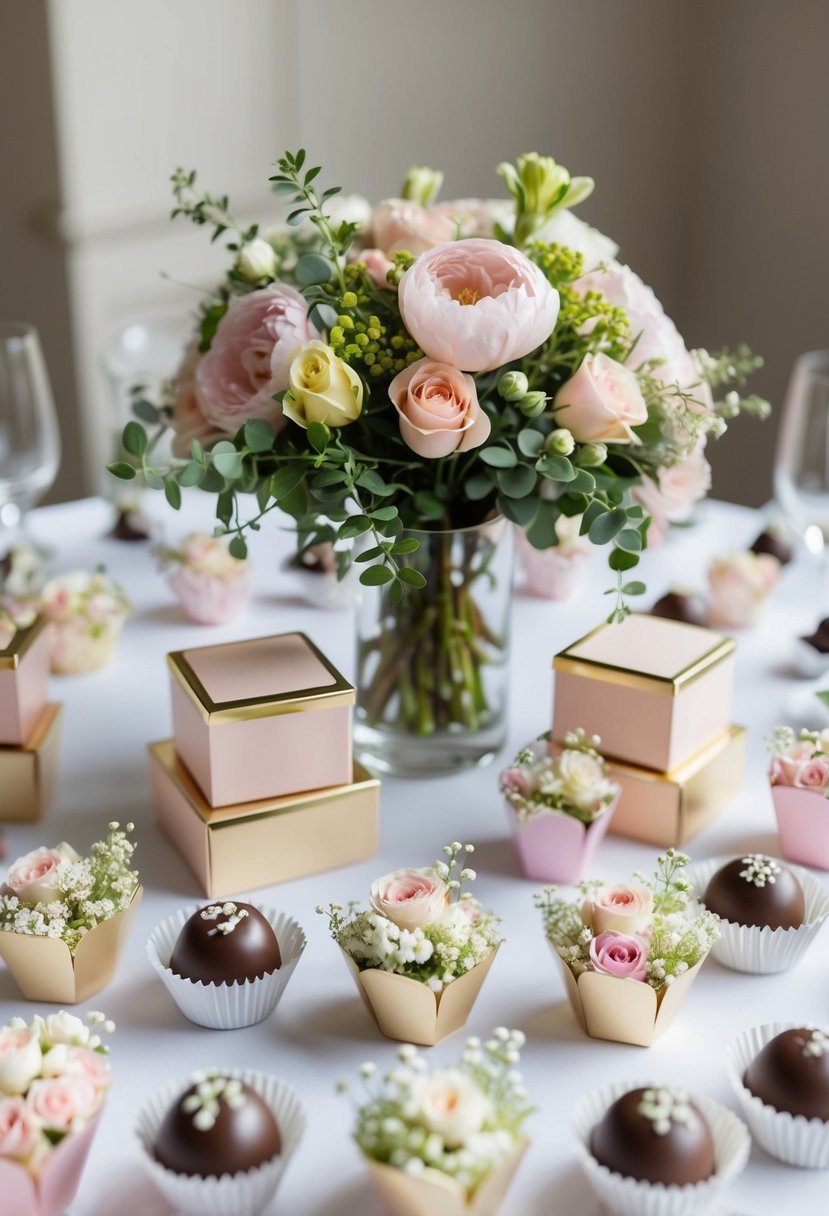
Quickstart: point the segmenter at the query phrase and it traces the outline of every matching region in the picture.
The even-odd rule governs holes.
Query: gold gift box
[[[43,711],[33,733],[24,746],[0,746],[0,822],[36,822],[53,806],[57,788],[63,705],[59,703],[50,703]]]
[[[621,785],[621,796],[608,830],[610,834],[620,835],[658,846],[680,846],[697,834],[739,794],[742,785],[747,731],[733,724],[725,733],[672,772],[662,773],[632,765],[611,761],[611,777]]]
[[[217,898],[286,881],[364,860],[376,854],[379,846],[379,781],[355,762],[354,779],[350,784],[212,809],[176,753],[172,739],[149,745],[150,770],[155,812],[158,821],[190,867],[208,898]]]

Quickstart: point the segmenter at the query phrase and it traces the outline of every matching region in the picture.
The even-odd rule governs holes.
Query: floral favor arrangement
[[[0,894],[0,953],[26,999],[59,1003],[82,1002],[109,983],[141,894],[137,871],[129,868],[135,846],[129,837],[134,825],[129,824],[122,830],[117,822],[112,822],[106,838],[93,844],[88,856],[82,857],[66,842],[54,848],[39,848],[14,862]]]
[[[575,901],[561,899],[551,886],[535,898],[541,912],[546,936],[560,962],[570,1002],[583,1028],[593,1037],[648,1046],[666,1030],[718,935],[718,917],[704,910],[695,915],[690,907],[689,883],[683,874],[689,858],[671,849],[658,858],[655,876],[649,880],[638,874],[632,883],[622,886],[607,886],[595,881],[578,883],[581,898]]]
[[[45,584],[41,594],[41,611],[53,624],[52,671],[57,674],[81,674],[96,671],[108,665],[113,658],[120,631],[133,609],[122,588],[99,570],[94,572],[76,571],[58,577]]]
[[[489,575],[506,579],[493,561],[500,533],[475,531],[500,515],[517,524],[537,550],[555,548],[561,518],[576,520],[583,536],[608,550],[617,590],[613,618],[623,616],[642,584],[626,580],[647,542],[648,509],[632,496],[636,486],[655,486],[689,462],[705,473],[704,445],[742,408],[763,415],[768,404],[739,391],[759,362],[745,348],[716,354],[689,350],[649,288],[616,258],[617,246],[571,214],[595,187],[590,177],[574,177],[552,158],[531,153],[498,167],[508,199],[436,202],[443,174],[413,167],[398,197],[354,213],[301,150],[278,159],[272,189],[290,203],[285,227],[269,232],[237,222],[226,198],[200,190],[195,172],[174,172],[175,213],[227,239],[231,265],[205,302],[177,377],[162,400],[137,399],[122,439],[127,458],[109,467],[121,479],[140,475],[178,508],[183,488],[195,486],[216,495],[217,518],[236,557],[246,556],[246,533],[277,508],[295,521],[299,547],[362,539],[337,551],[341,571],[356,560],[363,585],[382,589],[376,621],[396,616],[397,647],[376,657],[376,627],[361,653],[360,686],[372,685],[363,707],[366,725],[426,735],[482,731],[503,713],[485,678],[508,654],[505,614],[485,608]],[[158,462],[146,425],[172,428],[175,463]],[[707,492],[706,476],[686,478],[692,498]],[[245,517],[239,492],[254,493],[256,508]]]
[[[244,611],[249,597],[252,579],[252,568],[249,559],[240,559],[230,554],[227,539],[194,533],[185,537],[177,548],[162,546],[156,551],[161,568],[167,571],[169,585],[176,595],[187,618],[196,623],[208,625],[223,625],[235,619]]]
[[[829,871],[829,755],[829,730],[814,732],[803,729],[797,734],[790,728],[781,726],[775,729],[770,745],[772,756],[769,778],[783,855],[790,860]]]
[[[317,909],[329,917],[331,935],[340,947],[362,995],[381,1032],[388,1037],[431,1046],[464,1025],[502,939],[498,931],[499,919],[462,887],[477,875],[462,863],[474,848],[456,841],[444,847],[445,860],[423,869],[403,868],[373,882],[367,910],[360,910],[357,902]]]
[[[598,750],[601,740],[580,730],[566,733],[562,750],[549,754],[550,732],[521,750],[510,767],[502,772],[500,781],[523,870],[529,878],[550,882],[574,883],[580,876],[605,835],[620,795],[620,786],[610,778],[608,767]]]
[[[44,1017],[36,1016],[30,1025],[18,1017],[0,1029],[0,1189],[4,1216],[60,1216],[74,1199],[111,1080],[106,1048],[97,1030],[112,1032],[116,1027],[99,1012],[87,1015],[90,1025],[63,1011]]]
[[[397,1065],[381,1076],[372,1062],[361,1066],[365,1097],[357,1101],[356,1143],[368,1161],[372,1178],[386,1210],[393,1216],[427,1216],[436,1210],[447,1216],[496,1216],[527,1145],[522,1128],[531,1111],[518,1067],[525,1036],[519,1031],[498,1027],[484,1045],[477,1037],[468,1040],[458,1066],[427,1071],[423,1058],[411,1044],[399,1047]]]

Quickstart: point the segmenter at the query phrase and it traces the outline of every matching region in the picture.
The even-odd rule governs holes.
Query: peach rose
[[[448,900],[448,889],[446,883],[436,875],[433,868],[418,869],[404,868],[395,871],[372,883],[369,901],[372,909],[401,928],[411,931],[418,927],[439,921]]]
[[[65,1133],[70,1131],[74,1125],[85,1122],[95,1113],[101,1102],[89,1080],[80,1075],[68,1075],[61,1078],[35,1080],[30,1087],[26,1099],[31,1111],[46,1129]]]
[[[640,442],[631,428],[642,424],[647,420],[647,409],[637,378],[632,371],[605,354],[587,354],[578,370],[561,388],[554,399],[557,423],[567,428],[579,443],[632,443]]]
[[[647,979],[646,963],[648,946],[643,939],[608,930],[593,938],[589,949],[592,966],[594,971],[620,978],[627,978],[645,983]]]
[[[652,520],[648,535],[648,545],[650,549],[665,539],[671,523],[681,523],[688,520],[695,504],[706,496],[711,486],[711,469],[702,449],[698,448],[673,468],[660,468],[657,472],[658,482],[646,477],[632,490],[632,497],[646,509]]]
[[[455,227],[449,218],[437,212],[427,210],[417,203],[401,199],[389,199],[377,204],[371,217],[370,228],[375,246],[387,256],[397,252],[406,251],[416,257],[437,245],[454,239]]]
[[[0,1100],[0,1158],[9,1158],[23,1161],[30,1157],[34,1151],[41,1137],[41,1127],[33,1112],[22,1097],[17,1096]]]
[[[64,842],[54,848],[41,847],[21,857],[11,866],[7,879],[7,884],[21,901],[28,904],[49,903],[59,898],[58,878],[61,865],[65,861],[74,862],[79,860],[79,856],[73,848]]]
[[[473,237],[440,245],[421,255],[404,274],[399,285],[399,305],[406,328],[427,356],[469,372],[488,371],[529,354],[551,335],[558,317],[559,297],[537,266],[516,249],[496,241]]]
[[[389,282],[387,276],[394,264],[380,248],[368,248],[361,251],[355,256],[354,261],[364,264],[367,273],[377,286],[391,290],[395,290],[394,286]]]
[[[472,1077],[456,1067],[435,1071],[421,1080],[415,1087],[414,1099],[418,1108],[416,1118],[429,1131],[438,1134],[448,1148],[460,1148],[481,1129],[492,1111],[492,1102]]]
[[[735,629],[750,627],[759,623],[767,602],[779,579],[781,565],[776,558],[766,554],[755,554],[749,550],[717,557],[710,565],[708,573],[711,596],[709,610],[709,622],[713,627]]]
[[[198,440],[206,449],[227,433],[206,420],[202,412],[197,391],[195,373],[201,357],[197,341],[193,341],[188,347],[175,378],[176,392],[170,424],[175,433],[171,445],[172,454],[179,459],[189,459],[193,440]]]
[[[289,369],[297,348],[320,335],[307,316],[307,304],[298,291],[289,285],[275,284],[231,300],[226,314],[219,323],[210,348],[195,368],[195,378],[199,404],[205,420],[226,433],[234,433],[248,418],[259,418],[278,424],[282,418],[281,408],[272,396],[289,388]]]
[[[37,1031],[28,1027],[15,1027],[7,1026],[0,1029],[0,1092],[8,1097],[25,1093],[33,1079],[40,1074],[42,1056]]]
[[[653,895],[649,889],[639,884],[603,886],[591,900],[586,901],[582,909],[582,919],[589,923],[596,936],[611,930],[628,934],[644,934],[650,926],[653,912]]]
[[[467,451],[482,445],[489,436],[491,428],[489,419],[479,405],[474,379],[449,364],[425,358],[415,362],[394,378],[389,387],[389,395],[398,413],[401,435],[408,446],[419,455],[430,459],[448,456],[456,451]]]

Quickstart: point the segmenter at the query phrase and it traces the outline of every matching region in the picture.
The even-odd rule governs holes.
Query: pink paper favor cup
[[[6,1158],[0,1159],[0,1210],[4,1216],[58,1216],[68,1210],[76,1195],[100,1116],[96,1115],[81,1131],[66,1136],[51,1152],[39,1177],[35,1178],[21,1165]]]
[[[614,799],[589,826],[561,811],[540,812],[522,823],[508,802],[507,810],[522,868],[527,877],[542,882],[572,884],[578,881],[589,866],[606,833],[620,797],[619,792]]]
[[[247,606],[252,584],[252,569],[244,566],[232,580],[223,580],[213,576],[197,573],[180,565],[168,578],[169,585],[176,595],[186,617],[195,623],[206,625],[221,625],[229,623],[239,617]]]
[[[829,799],[820,791],[784,785],[772,785],[771,790],[781,843],[782,853],[786,860],[829,871]]]

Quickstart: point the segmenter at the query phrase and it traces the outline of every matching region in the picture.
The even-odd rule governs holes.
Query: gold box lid
[[[695,680],[735,653],[736,645],[733,639],[709,629],[643,614],[632,614],[619,624],[604,623],[554,657],[553,669],[588,678],[672,696],[678,695]]]
[[[14,626],[13,622],[9,622],[14,630],[5,648],[0,645],[0,670],[16,669],[30,647],[46,627],[48,623],[46,617],[38,616],[27,626]],[[4,617],[0,622],[0,643],[4,639],[6,621]]]
[[[236,822],[269,818],[319,804],[355,792],[379,787],[380,781],[355,760],[353,766],[353,781],[347,785],[340,785],[216,808],[211,807],[175,750],[174,740],[170,739],[148,745],[150,751],[174,781],[196,815],[212,830],[230,826]]]
[[[303,632],[288,633],[172,652],[166,658],[173,677],[186,693],[204,721],[209,725],[250,720],[313,709],[332,708],[355,704],[355,689]]]

